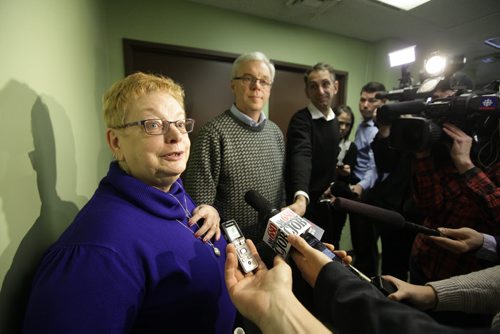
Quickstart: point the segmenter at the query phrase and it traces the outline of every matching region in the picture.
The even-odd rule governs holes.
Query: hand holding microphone
[[[245,195],[245,201],[257,211],[268,218],[263,240],[267,244],[277,253],[281,255],[286,259],[291,252],[292,245],[289,241],[288,236],[294,234],[302,237],[308,245],[324,254],[331,260],[342,261],[319,240],[324,231],[306,219],[299,216],[290,209],[285,209],[280,211],[275,208],[262,196],[254,190],[249,190]],[[349,264],[345,264],[347,269],[360,278],[371,283],[371,279]]]
[[[317,278],[322,267],[326,264],[332,261],[332,259],[323,253],[317,252],[314,248],[310,247],[306,240],[296,235],[288,235],[288,240],[295,250],[290,255],[301,272],[302,276],[309,285],[313,287],[315,286]],[[352,258],[344,251],[335,251],[335,253],[344,263],[349,264],[352,262]]]

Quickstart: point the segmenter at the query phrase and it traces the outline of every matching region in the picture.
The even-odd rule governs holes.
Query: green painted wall
[[[20,305],[30,281],[30,276],[42,252],[70,222],[77,211],[92,195],[99,181],[106,171],[110,158],[104,140],[104,127],[101,114],[101,95],[110,84],[123,76],[122,38],[126,38],[235,53],[260,50],[273,59],[293,63],[311,65],[319,61],[328,62],[338,69],[348,72],[348,104],[356,110],[359,90],[364,83],[380,75],[380,80],[387,84],[394,79],[384,71],[385,45],[381,46],[326,33],[225,11],[184,1],[122,0],[0,0],[0,119],[2,127],[0,134],[0,299],[0,333],[10,333],[22,315]]]
[[[108,17],[110,25],[110,45],[111,73],[113,78],[118,78],[123,75],[122,38],[126,38],[228,52],[237,54],[257,50],[264,52],[271,59],[299,64],[312,65],[320,61],[329,63],[337,69],[349,72],[348,85],[348,104],[357,108],[357,101],[360,87],[369,80],[372,73],[373,63],[374,45],[361,41],[264,19],[257,18],[185,1],[164,1],[146,0],[139,3],[135,1],[115,1],[107,1],[109,12],[114,14]]]
[[[103,11],[99,0],[0,0],[0,125],[0,232],[0,333],[15,333],[13,325],[20,317],[19,302],[30,283],[30,275],[42,252],[71,220],[78,209],[88,200],[103,172],[103,150],[103,127],[100,114],[100,96],[107,83],[108,73]]]

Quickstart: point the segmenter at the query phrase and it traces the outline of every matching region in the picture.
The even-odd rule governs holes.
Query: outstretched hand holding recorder
[[[241,230],[237,224],[235,220],[230,220],[221,223],[221,227],[227,242],[233,244],[235,249],[235,253],[237,257],[239,263],[242,269],[245,273],[249,273],[257,268],[259,264],[257,260],[252,253],[248,246]]]

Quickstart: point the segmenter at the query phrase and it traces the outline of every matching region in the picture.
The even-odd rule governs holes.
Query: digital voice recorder
[[[226,240],[234,245],[236,249],[236,254],[240,265],[243,271],[247,273],[252,271],[258,267],[258,262],[252,254],[246,243],[246,240],[241,231],[235,220],[231,220],[220,223],[225,236]]]

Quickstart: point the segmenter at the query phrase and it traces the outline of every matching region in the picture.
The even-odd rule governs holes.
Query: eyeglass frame
[[[183,119],[174,121],[169,121],[165,119],[150,119],[142,120],[134,122],[127,123],[120,126],[112,127],[115,129],[123,129],[134,126],[141,126],[147,135],[165,135],[169,130],[171,124],[174,124],[178,131],[183,134],[191,133],[194,128],[195,119],[189,118]],[[162,133],[150,133],[146,128],[146,122],[151,121],[162,121]],[[184,122],[184,130],[178,126],[179,122]],[[192,124],[192,128],[188,131],[185,126],[187,124]],[[168,123],[168,126],[165,125]]]
[[[263,79],[257,78],[251,75],[246,74],[246,75],[235,77],[234,76],[232,80],[241,80],[243,84],[250,86],[250,85],[254,85],[258,82],[260,86],[264,88],[270,88],[274,82]]]

